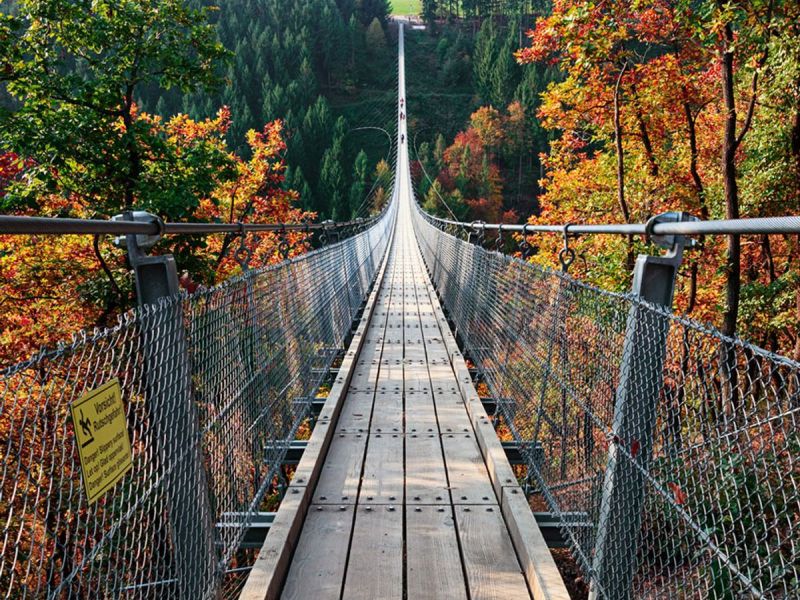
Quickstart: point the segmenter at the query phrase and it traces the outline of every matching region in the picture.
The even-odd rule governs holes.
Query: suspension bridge
[[[113,223],[60,221],[61,232],[125,234],[141,306],[112,328],[85,334],[2,371],[0,474],[0,591],[8,598],[167,598],[564,599],[570,597],[550,548],[567,547],[593,598],[796,598],[800,592],[800,364],[670,313],[674,282],[688,235],[800,231],[797,217],[702,223],[681,214],[667,214],[642,225],[547,227],[545,232],[647,235],[668,249],[663,256],[639,256],[631,294],[610,293],[483,246],[485,233],[516,234],[524,256],[533,227],[459,223],[426,215],[415,203],[409,166],[403,32],[400,25],[395,176],[391,199],[378,215],[333,229],[328,225],[212,225],[215,232],[315,230],[326,238],[322,247],[267,268],[250,270],[221,286],[180,294],[173,259],[146,255],[146,236],[205,231],[209,225],[166,224],[133,214]],[[126,435],[130,446],[115,464],[100,464],[109,484],[87,471],[88,457],[100,457]],[[2,217],[0,226],[5,233],[40,232],[48,220]],[[94,436],[122,414],[120,431],[94,455]],[[94,406],[99,416],[117,401],[123,409],[94,420],[75,410]],[[276,494],[281,500],[276,512],[265,506]]]

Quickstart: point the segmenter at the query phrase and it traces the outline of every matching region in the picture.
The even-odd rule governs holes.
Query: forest
[[[526,221],[533,224],[642,222],[664,211],[685,211],[704,219],[795,215],[800,207],[800,8],[795,2],[759,2],[554,2],[540,13],[520,44],[515,41],[515,19],[486,17],[475,39],[472,58],[473,82],[481,104],[452,142],[444,139],[419,147],[420,188],[427,209],[440,215],[489,221]],[[800,240],[794,235],[754,237],[707,237],[687,256],[676,295],[676,311],[800,360]],[[635,254],[648,249],[637,240],[596,236],[573,241],[579,256],[570,273],[610,290],[627,291]],[[535,262],[554,268],[563,242],[555,237],[540,236],[534,239]],[[427,3],[430,19],[456,14],[448,3]],[[462,16],[494,14],[490,2],[475,10],[462,3]]]
[[[236,587],[248,577],[259,543],[243,541],[279,505],[328,510],[313,496],[337,434],[353,447],[355,492],[334,499],[361,501],[368,457],[384,468],[373,448],[392,448],[401,500],[373,513],[396,525],[400,569],[408,566],[407,488],[410,404],[430,426],[423,459],[439,456],[444,511],[461,463],[472,465],[488,487],[484,511],[461,505],[497,526],[473,529],[526,537],[505,519],[517,498],[532,526],[558,533],[559,566],[583,599],[593,578],[600,522],[619,521],[644,531],[642,545],[629,547],[625,572],[641,560],[645,583],[667,596],[690,576],[709,598],[726,598],[752,572],[749,590],[797,589],[798,446],[796,422],[800,363],[800,235],[705,235],[683,255],[672,314],[628,294],[637,255],[664,253],[646,236],[539,234],[465,239],[485,245],[488,253],[441,233],[417,212],[403,227],[393,228],[394,209],[412,195],[392,194],[398,151],[408,149],[413,195],[426,213],[459,221],[542,225],[643,223],[664,212],[681,210],[704,220],[800,215],[800,2],[784,0],[419,0],[227,0],[0,0],[0,215],[105,220],[138,209],[169,223],[229,224],[237,233],[164,236],[148,253],[174,256],[182,294],[137,309],[133,262],[112,235],[0,235],[0,371],[6,385],[0,410],[4,472],[0,485],[0,511],[7,531],[0,555],[0,589],[15,598],[46,587],[65,597],[105,597],[100,588],[139,597],[179,597],[147,586]],[[118,385],[133,466],[94,501],[85,503],[75,451],[82,419],[71,412],[75,401],[100,382]],[[374,216],[379,224],[334,246],[300,229],[252,235],[241,224],[345,222]],[[468,578],[461,524],[448,512],[456,576]],[[398,104],[398,21],[404,25],[406,95]],[[374,426],[381,395],[391,399],[392,438]],[[529,587],[518,546],[508,547],[509,573]],[[621,490],[640,504],[631,511],[603,503]],[[352,431],[335,422],[359,392]],[[206,524],[205,548],[177,530]],[[471,451],[448,460],[445,433]],[[210,578],[168,577],[180,565]],[[308,480],[297,465],[319,450]],[[278,562],[304,558],[291,542]],[[352,527],[371,509],[346,513]],[[356,535],[344,530],[347,561]],[[408,597],[408,572],[395,578]],[[185,547],[209,564],[195,566]],[[567,245],[575,261],[558,261]]]
[[[148,3],[126,2],[122,10],[112,10],[113,3],[95,4],[87,20],[82,3],[1,1],[0,24],[0,210],[7,214],[107,218],[131,207],[148,210],[169,221],[293,222],[366,216],[383,202],[392,149],[384,132],[359,128],[392,125],[396,56],[387,41],[388,2],[278,1],[229,2],[220,7],[174,0]],[[89,242],[73,235],[60,239],[35,237],[0,239],[4,288],[1,332],[4,362],[16,361],[79,330],[112,324],[132,303],[132,285],[122,253],[106,239]],[[224,281],[238,268],[231,256],[231,236],[218,239],[179,238],[161,249],[174,253],[187,287]],[[252,267],[278,260],[277,242],[267,239],[256,247]],[[74,328],[64,330],[64,315],[69,315]]]
[[[663,211],[684,210],[704,219],[796,213],[800,198],[800,20],[795,2],[730,3],[675,1],[586,3],[577,1],[423,0],[419,15],[427,29],[408,34],[408,108],[412,167],[420,203],[431,213],[470,221],[550,223],[640,222]],[[0,206],[5,213],[63,216],[112,216],[131,206],[151,210],[168,220],[252,220],[347,219],[369,213],[380,203],[390,175],[395,64],[391,3],[386,0],[235,0],[222,4],[173,0],[125,3],[123,9],[104,12],[100,2],[87,20],[79,9],[58,1],[3,0],[0,34]],[[769,236],[743,241],[734,236],[704,239],[688,256],[677,294],[678,312],[800,358],[800,279],[795,236]],[[8,358],[23,356],[62,336],[61,314],[78,314],[77,328],[109,324],[132,300],[122,254],[107,241],[4,240],[2,254],[4,279],[10,282],[1,330]],[[571,274],[612,290],[627,290],[633,256],[647,248],[639,240],[595,237],[574,240],[579,255]],[[236,271],[228,255],[231,240],[180,239],[172,249],[190,283],[214,283]],[[554,267],[561,240],[543,235],[532,241],[535,262]],[[267,243],[260,249],[262,262],[277,259]],[[43,28],[55,18],[61,26],[42,36]],[[151,40],[137,35],[144,30],[164,33]]]

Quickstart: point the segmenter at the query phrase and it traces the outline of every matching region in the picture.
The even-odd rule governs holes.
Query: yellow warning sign
[[[115,378],[102,386],[85,394],[71,406],[72,417],[81,465],[84,484],[89,503],[93,503],[105,492],[116,484],[132,468],[132,458],[130,441],[126,425],[125,410],[122,402],[119,380]]]

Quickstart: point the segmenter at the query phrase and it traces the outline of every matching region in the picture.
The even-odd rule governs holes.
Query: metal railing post
[[[179,281],[173,255],[147,256],[143,249],[155,243],[159,236],[152,237],[127,235],[125,240],[130,264],[134,272],[140,319],[148,412],[153,434],[150,443],[154,444],[160,467],[156,476],[162,479],[169,514],[168,521],[171,535],[179,599],[207,598],[214,587],[216,555],[213,536],[214,527],[200,442],[199,421],[192,395],[191,380],[192,372],[181,302],[166,304],[156,309],[154,305],[179,293]],[[124,216],[126,220],[149,220],[161,223],[158,218],[148,214],[127,212]]]
[[[625,600],[632,597],[632,585],[636,569],[642,513],[645,497],[645,478],[651,458],[658,400],[663,381],[663,373],[670,322],[668,315],[634,301],[628,314],[613,421],[595,544],[590,599]],[[639,255],[635,265],[632,293],[647,302],[671,310],[676,278],[686,241],[683,236],[650,237],[657,243],[669,249],[665,256]],[[657,223],[696,220],[685,213],[665,213],[648,221],[648,232]]]

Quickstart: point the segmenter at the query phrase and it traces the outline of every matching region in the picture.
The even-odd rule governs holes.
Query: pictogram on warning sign
[[[102,386],[87,393],[71,405],[71,412],[81,465],[83,482],[89,502],[93,503],[104,493],[118,482],[132,467],[131,445],[126,425],[125,410],[122,402],[119,380],[113,379]]]

